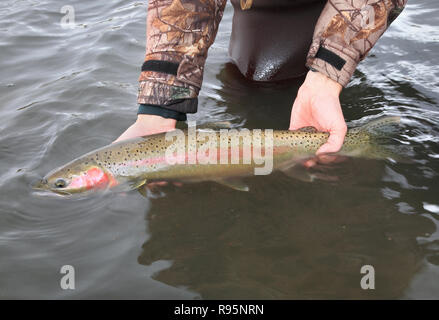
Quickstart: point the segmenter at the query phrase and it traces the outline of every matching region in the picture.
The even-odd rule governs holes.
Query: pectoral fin
[[[145,179],[137,179],[139,180],[130,181],[128,184],[132,190],[134,190],[138,189],[144,185],[145,185],[147,180]]]
[[[146,179],[138,179],[132,180],[129,178],[121,178],[117,180],[119,180],[119,184],[113,188],[112,189],[113,191],[118,192],[126,192],[138,189],[142,186],[146,184]]]
[[[147,192],[147,188],[144,184],[144,186],[142,186],[137,189],[138,191],[143,197],[148,198]]]
[[[238,191],[243,191],[247,192],[249,191],[249,187],[242,182],[241,180],[237,179],[215,179],[217,180],[213,180],[218,183],[231,188]]]

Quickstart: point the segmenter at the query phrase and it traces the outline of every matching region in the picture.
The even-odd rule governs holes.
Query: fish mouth
[[[72,194],[72,193],[58,189],[50,188],[45,190],[48,190],[54,193],[65,196],[71,196]]]
[[[32,183],[31,186],[32,189],[39,190],[48,190],[50,189],[47,184],[47,180],[45,179],[41,179],[37,181]]]
[[[34,183],[30,185],[32,189],[40,191],[57,193],[57,194],[66,196],[71,195],[71,193],[62,189],[54,188],[49,187],[49,186],[46,179],[42,179],[35,182]]]

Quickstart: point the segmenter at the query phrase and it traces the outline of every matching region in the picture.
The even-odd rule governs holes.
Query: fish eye
[[[54,182],[56,183],[54,183],[57,188],[64,188],[66,185],[67,184],[65,180],[61,178],[58,179]]]

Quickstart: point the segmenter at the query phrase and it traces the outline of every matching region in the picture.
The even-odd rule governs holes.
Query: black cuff
[[[328,63],[334,67],[338,70],[341,71],[346,62],[346,61],[335,53],[321,46],[320,47],[315,56],[315,57],[320,59]]]
[[[183,113],[197,113],[198,99],[196,96],[196,98],[192,98],[180,99],[174,100],[169,103],[168,103],[163,106],[167,109],[174,110]]]
[[[164,118],[169,118],[174,119],[178,121],[184,121],[188,120],[186,114],[178,111],[167,109],[157,105],[145,104],[139,104],[139,108],[137,114],[147,114],[160,116]]]

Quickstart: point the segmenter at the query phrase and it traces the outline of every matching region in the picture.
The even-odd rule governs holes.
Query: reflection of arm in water
[[[147,46],[146,55],[139,81],[140,82],[138,100],[139,105],[138,120],[118,139],[123,139],[170,129],[174,128],[177,120],[185,120],[187,113],[197,112],[197,98],[202,82],[204,65],[208,49],[213,42],[226,4],[226,0],[200,0],[196,1],[182,0],[149,0],[147,20]],[[390,23],[399,14],[407,0],[379,0],[372,4],[365,0],[355,1],[356,8],[351,6],[351,1],[343,0],[330,0],[327,4],[316,25],[313,40],[306,63],[309,68],[319,72],[310,72],[300,90],[294,105],[290,129],[312,125],[318,129],[331,132],[330,143],[319,152],[337,151],[342,144],[346,128],[338,96],[343,86],[347,84],[359,61],[363,59]],[[256,0],[253,5],[258,5]]]

